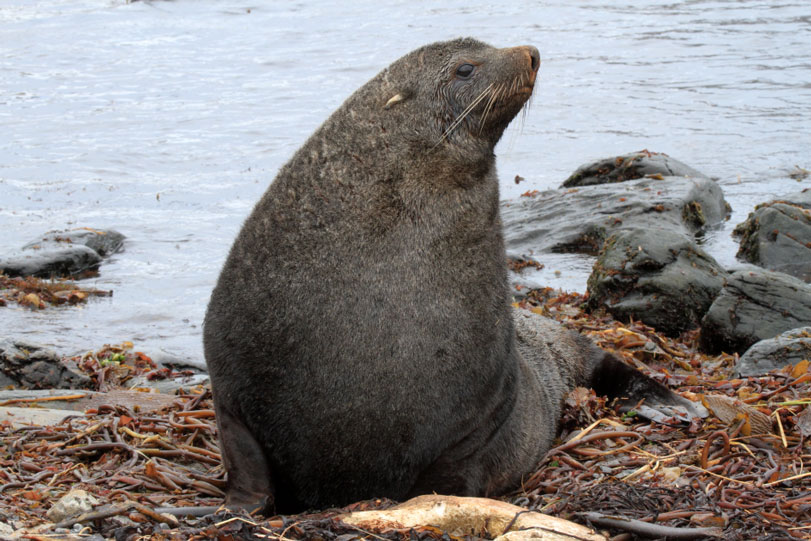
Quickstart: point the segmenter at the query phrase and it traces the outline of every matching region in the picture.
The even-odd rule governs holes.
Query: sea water
[[[0,338],[27,339],[69,354],[127,340],[149,355],[175,357],[202,365],[201,328],[206,304],[225,256],[245,217],[282,165],[317,126],[359,86],[397,58],[424,43],[470,35],[498,46],[533,44],[541,50],[542,68],[529,111],[512,125],[497,148],[502,198],[516,198],[526,191],[556,188],[581,163],[643,149],[666,153],[717,179],[733,209],[731,221],[705,239],[704,247],[723,265],[734,266],[736,246],[729,232],[759,203],[811,185],[788,176],[797,166],[811,170],[811,8],[806,1],[700,0],[674,1],[557,0],[548,2],[452,0],[441,3],[418,1],[298,2],[187,0],[127,3],[123,0],[0,0],[0,254],[10,253],[48,230],[78,227],[113,228],[127,235],[125,250],[103,263],[99,277],[85,281],[86,286],[115,291],[113,296],[78,306],[33,310],[12,305],[0,309]],[[543,255],[545,285],[583,292],[593,260],[580,255]]]

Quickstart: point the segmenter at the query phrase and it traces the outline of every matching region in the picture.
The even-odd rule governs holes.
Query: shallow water
[[[125,251],[106,262],[90,285],[115,291],[112,299],[39,312],[13,307],[0,308],[0,337],[22,337],[72,352],[131,339],[144,352],[202,362],[200,327],[208,297],[229,246],[247,213],[287,158],[345,97],[394,59],[427,42],[469,34],[499,46],[534,43],[542,54],[541,79],[526,117],[510,128],[497,149],[503,198],[556,187],[578,166],[591,160],[642,149],[664,152],[720,180],[734,213],[728,225],[710,235],[705,246],[723,265],[734,265],[735,246],[728,233],[759,202],[810,186],[787,177],[795,166],[811,168],[811,7],[804,1],[553,1],[528,9],[523,2],[448,1],[440,8],[427,1],[355,2],[350,9],[330,2],[282,3],[215,0],[125,3],[121,0],[0,0],[0,253],[9,253],[47,230],[85,226],[117,229],[128,237]],[[544,283],[583,292],[592,260],[578,256],[545,256]],[[527,180],[515,185],[516,174]]]

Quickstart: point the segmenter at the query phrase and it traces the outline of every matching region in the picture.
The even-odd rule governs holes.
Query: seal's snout
[[[520,90],[523,92],[531,91],[534,85],[541,63],[539,50],[535,47],[530,45],[524,45],[510,49],[513,60],[512,61],[513,69],[519,70],[521,74],[522,85]]]

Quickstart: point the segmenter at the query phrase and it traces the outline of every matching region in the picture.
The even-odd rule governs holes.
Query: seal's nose
[[[523,48],[527,51],[528,57],[529,55],[531,65],[531,69],[533,72],[537,72],[539,68],[540,64],[540,56],[539,52],[537,48],[533,46],[526,46]]]

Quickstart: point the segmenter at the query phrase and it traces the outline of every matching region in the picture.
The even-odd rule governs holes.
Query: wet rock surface
[[[22,253],[14,254],[0,261],[0,271],[9,276],[33,276],[41,278],[75,276],[87,271],[92,271],[98,269],[102,259],[94,250],[82,245],[53,245],[46,248],[28,250]]]
[[[588,186],[580,188],[552,190],[502,203],[501,212],[506,244],[511,254],[531,255],[546,252],[572,252],[596,255],[600,250],[605,239],[618,230],[631,228],[676,230],[694,234],[723,221],[728,213],[728,207],[720,187],[712,180],[702,176],[698,178],[675,177],[647,178],[615,184]]]
[[[593,310],[602,306],[619,320],[637,319],[671,336],[697,327],[723,285],[726,273],[715,260],[695,244],[691,238],[679,232],[657,229],[630,229],[617,232],[609,238],[596,262],[588,283],[588,307]]]
[[[741,270],[732,274],[702,320],[699,344],[702,350],[711,353],[742,353],[758,341],[768,339],[795,328],[811,325],[811,286],[798,279],[782,273],[765,270]]]
[[[763,375],[773,370],[777,370],[789,365],[795,365],[804,360],[811,360],[811,326],[807,326],[788,331],[769,339],[759,341],[753,345],[741,356],[736,365],[737,373],[743,377]]]
[[[507,248],[511,255],[536,256],[542,252],[600,254],[588,282],[591,309],[604,307],[617,318],[637,318],[672,336],[696,327],[722,285],[726,272],[696,244],[695,236],[721,223],[728,217],[730,209],[718,184],[703,174],[668,156],[645,151],[599,161],[579,168],[563,185],[569,188],[533,194],[515,201],[503,202],[501,212]]]
[[[76,277],[88,271],[93,271],[98,269],[103,259],[122,249],[125,236],[113,230],[99,230],[83,228],[71,230],[49,232],[42,237],[23,246],[20,251],[0,259],[0,272],[10,276],[34,276],[42,278],[57,277]]]
[[[811,188],[770,202],[758,205],[745,221],[735,227],[734,235],[740,236],[740,248],[736,257],[769,269],[786,273],[811,283]]]
[[[580,167],[568,178],[562,184],[563,188],[622,182],[647,177],[676,177],[707,178],[702,173],[675,159],[665,154],[646,151],[642,151],[620,156],[603,159]]]
[[[91,380],[68,362],[62,360],[58,354],[51,350],[42,346],[18,340],[0,340],[0,388],[9,386],[36,389],[60,388],[65,389],[80,389],[87,388],[90,384]]]

